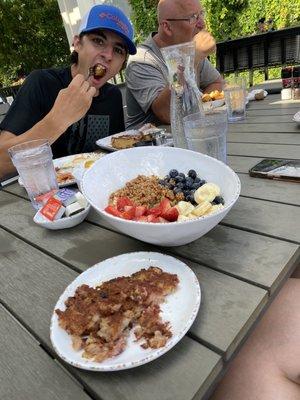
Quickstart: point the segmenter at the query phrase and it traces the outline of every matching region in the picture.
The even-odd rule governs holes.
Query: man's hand
[[[84,116],[90,107],[94,96],[96,93],[96,88],[90,86],[88,82],[87,82],[82,74],[78,74],[73,79],[67,88],[60,90],[60,91],[52,108],[47,117],[55,121],[55,125],[61,127],[65,130],[71,125],[76,122]]]
[[[195,43],[195,66],[196,66],[210,54],[216,51],[216,44],[215,40],[209,32],[203,30],[194,36],[193,40]]]

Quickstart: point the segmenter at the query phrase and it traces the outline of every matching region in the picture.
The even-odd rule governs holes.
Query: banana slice
[[[178,222],[183,221],[187,221],[191,218],[187,218],[189,217],[183,215],[179,215],[177,221],[180,221]]]
[[[196,219],[198,217],[194,214],[191,213],[187,215],[187,217],[189,220],[194,219]]]
[[[222,209],[225,207],[221,204],[215,204],[217,205],[212,205],[212,206],[208,211],[206,214],[206,215],[211,214],[220,210],[221,209]]]
[[[219,186],[213,183],[207,183],[202,186],[198,188],[194,194],[194,198],[197,203],[199,204],[205,201],[209,202],[213,201],[215,197],[220,195],[221,191]]]
[[[212,204],[208,201],[205,200],[193,210],[192,214],[196,215],[198,217],[202,216],[208,212],[212,206]]]
[[[195,207],[189,202],[184,201],[180,201],[176,206],[180,215],[186,216],[191,213],[194,209]]]

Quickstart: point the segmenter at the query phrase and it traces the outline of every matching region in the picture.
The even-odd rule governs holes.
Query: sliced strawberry
[[[177,221],[179,214],[178,210],[175,206],[170,208],[169,208],[166,212],[162,214],[162,217],[166,219],[166,220],[171,222],[176,221]]]
[[[136,207],[134,206],[125,206],[125,211],[121,212],[122,216],[122,218],[129,220],[133,220],[135,217],[135,213]]]
[[[158,217],[159,222],[162,223],[168,223],[169,221],[162,217]]]
[[[167,210],[171,208],[170,200],[166,198],[163,198],[160,203],[159,206],[159,207],[161,210],[161,214],[163,217],[163,215]]]
[[[120,211],[124,211],[125,206],[132,206],[135,204],[127,197],[119,197],[118,199],[117,197],[117,202],[116,206],[119,212]]]
[[[144,216],[146,214],[147,208],[144,206],[136,206],[135,209],[135,218],[137,218],[141,216]]]
[[[110,205],[108,206],[103,210],[110,214],[115,216],[118,217],[122,218],[122,213],[119,211],[118,211],[116,207]]]
[[[154,216],[156,215],[150,214],[152,215],[148,215],[147,218],[147,222],[150,222],[155,223],[160,222],[158,217]]]
[[[147,210],[147,215],[153,215],[157,217],[161,215],[161,210],[160,206],[158,206]]]
[[[142,222],[148,222],[148,217],[145,215],[141,215],[143,216],[135,217],[135,221]]]
[[[124,206],[124,211],[131,211],[133,208],[135,210],[136,207],[132,205],[128,205]]]

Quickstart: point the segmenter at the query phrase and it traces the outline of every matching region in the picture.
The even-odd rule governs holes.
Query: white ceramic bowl
[[[35,215],[33,219],[35,223],[48,229],[55,230],[69,228],[73,227],[81,223],[87,216],[90,210],[90,205],[88,205],[84,210],[72,216],[68,217],[64,217],[57,220],[51,221],[47,219],[38,211]]]
[[[240,193],[240,181],[234,171],[220,161],[205,155],[185,149],[153,146],[128,149],[112,153],[97,161],[84,175],[82,183],[82,191],[87,200],[106,221],[121,232],[143,241],[162,246],[176,246],[189,243],[204,235],[222,220],[237,200]],[[165,176],[170,170],[174,168],[181,172],[187,173],[190,169],[194,169],[200,177],[208,182],[213,182],[220,186],[222,195],[225,201],[225,207],[214,214],[187,221],[168,223],[151,223],[126,220],[115,217],[105,212],[104,208],[108,205],[108,200],[111,193],[122,187],[130,180],[136,178],[139,174]]]

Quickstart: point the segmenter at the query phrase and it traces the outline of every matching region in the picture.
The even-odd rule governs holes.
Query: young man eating
[[[84,152],[96,150],[96,140],[124,130],[124,119],[121,93],[118,88],[107,81],[113,77],[121,70],[129,54],[136,54],[136,48],[133,42],[133,29],[129,20],[121,10],[111,5],[94,5],[83,18],[78,34],[74,38],[73,44],[74,50],[71,56],[71,67],[56,69],[36,70],[29,75],[0,126],[0,178],[12,173],[14,169],[7,152],[9,147],[34,139],[48,139],[51,144],[54,158]]]

